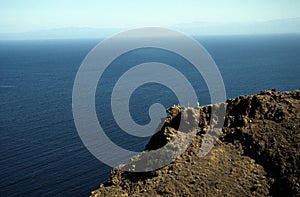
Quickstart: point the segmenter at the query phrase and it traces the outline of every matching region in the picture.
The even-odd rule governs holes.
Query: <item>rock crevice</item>
[[[146,146],[145,151],[152,151],[164,147],[168,147],[165,152],[160,152],[162,161],[169,149],[178,151],[184,148],[183,153],[176,156],[174,161],[156,170],[145,172],[134,172],[123,171],[122,168],[112,170],[111,177],[105,184],[101,184],[99,189],[92,192],[92,196],[225,196],[300,196],[300,170],[300,91],[287,92],[261,91],[261,93],[249,96],[241,96],[235,99],[228,99],[225,104],[220,104],[217,108],[212,105],[193,108],[186,108],[179,106],[174,106],[168,109],[169,116],[163,121],[162,128],[154,135]],[[224,125],[218,125],[218,120],[211,116],[212,110],[226,106],[226,112]],[[144,158],[142,154],[132,159],[132,163],[122,167],[127,170],[133,167],[138,168],[142,161],[151,162],[151,158]],[[203,157],[199,157],[199,152],[207,140],[214,140],[215,146]],[[211,121],[215,121],[214,127],[219,129],[210,130]],[[181,124],[185,124],[186,131],[180,130]],[[180,147],[185,141],[189,142],[187,147]],[[187,137],[189,133],[193,134],[192,140]],[[198,126],[194,127],[194,122],[198,122]],[[220,132],[214,136],[213,132]],[[212,138],[207,138],[208,133]]]

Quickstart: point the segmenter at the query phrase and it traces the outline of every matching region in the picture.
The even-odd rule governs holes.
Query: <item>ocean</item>
[[[76,129],[72,112],[72,92],[74,80],[78,69],[81,63],[90,50],[97,45],[100,39],[82,39],[80,40],[54,40],[0,41],[0,152],[1,156],[0,165],[0,196],[13,196],[17,195],[28,196],[56,196],[71,195],[86,196],[109,178],[110,167],[97,160],[85,147],[81,141]],[[285,35],[247,35],[225,36],[203,36],[195,37],[206,49],[210,53],[217,65],[223,78],[226,90],[227,98],[233,98],[238,96],[259,93],[260,90],[275,88],[279,91],[288,91],[300,89],[300,34],[287,34]],[[99,120],[106,130],[108,136],[119,146],[135,151],[141,151],[150,137],[134,137],[119,130],[118,126],[112,119],[109,97],[115,82],[122,74],[127,69],[137,64],[149,61],[155,61],[173,65],[176,69],[187,63],[185,59],[166,51],[149,48],[129,52],[115,61],[102,80],[103,86],[97,88],[95,103]],[[165,86],[155,83],[141,86],[132,96],[130,102],[134,103],[131,114],[136,123],[143,124],[149,122],[148,110],[150,105],[157,102],[163,104],[165,108],[178,103],[176,95]],[[195,89],[201,105],[210,104],[210,99],[207,87],[201,76],[196,73],[192,69],[181,70],[189,80],[196,82],[201,85]],[[122,69],[118,69],[118,65],[123,65]]]

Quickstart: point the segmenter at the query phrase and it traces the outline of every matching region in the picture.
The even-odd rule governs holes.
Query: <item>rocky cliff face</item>
[[[207,106],[195,108],[185,108],[178,106],[174,106],[168,110],[170,115],[164,122],[162,129],[154,135],[146,146],[145,151],[152,151],[162,147],[168,147],[177,150],[184,148],[183,152],[171,163],[155,171],[143,172],[128,172],[121,169],[129,170],[133,167],[137,168],[141,161],[146,160],[142,154],[132,159],[131,163],[118,169],[112,170],[111,177],[105,184],[101,184],[99,189],[92,192],[92,196],[268,196],[300,196],[300,91],[286,92],[263,91],[259,94],[250,96],[241,96],[235,99],[229,99],[226,103],[218,104],[217,108],[213,106]],[[214,147],[203,157],[199,157],[199,152],[207,139],[205,137],[211,126],[210,121],[215,121],[211,116],[211,110],[226,107],[225,123],[220,132],[219,138],[210,138],[216,142]],[[189,127],[191,131],[180,131],[178,122],[185,116],[190,116],[189,121],[198,118],[200,123],[195,126]],[[181,146],[181,142],[185,142],[186,133],[194,133],[193,137],[187,147]],[[192,125],[191,121],[183,124]]]

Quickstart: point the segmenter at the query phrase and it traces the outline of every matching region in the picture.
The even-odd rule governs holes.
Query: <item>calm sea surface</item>
[[[97,44],[100,40],[49,40],[45,41],[0,41],[0,152],[1,156],[0,165],[0,196],[15,195],[75,195],[86,196],[108,178],[110,169],[91,155],[82,143],[76,131],[72,113],[72,89],[76,73],[82,61],[89,51]],[[208,51],[214,59],[218,66],[223,78],[228,98],[257,93],[261,90],[275,88],[279,91],[287,91],[300,89],[300,34],[288,35],[230,36],[196,37]],[[202,105],[210,103],[210,99],[206,85],[201,76],[187,66],[188,62],[180,56],[166,51],[151,48],[141,49],[123,55],[113,62],[100,81],[103,85],[97,87],[96,104],[99,121],[106,130],[108,136],[118,145],[124,148],[136,151],[141,151],[149,138],[132,137],[124,132],[120,132],[112,117],[110,106],[110,95],[116,81],[125,71],[135,65],[151,61],[166,63],[180,70],[190,81],[197,82],[200,86],[195,87],[199,100]],[[132,103],[131,115],[137,123],[144,124],[149,121],[148,110],[150,105],[157,102],[163,104],[166,108],[178,102],[174,93],[165,86],[155,83],[141,86],[132,94],[130,102]]]

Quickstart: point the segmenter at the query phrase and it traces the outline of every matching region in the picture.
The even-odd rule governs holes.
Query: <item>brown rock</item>
[[[146,146],[146,150],[152,150],[173,142],[175,136],[181,136],[182,132],[178,131],[178,125],[181,115],[199,119],[199,127],[194,129],[197,134],[185,152],[173,162],[162,168],[153,172],[137,173],[131,173],[113,169],[110,180],[103,186],[92,192],[91,196],[227,196],[299,196],[300,192],[300,112],[300,91],[288,92],[279,92],[273,91],[261,91],[258,95],[248,96],[241,96],[235,99],[227,99],[227,113],[221,137],[208,154],[200,158],[198,154],[209,127],[212,106],[205,106],[193,109],[176,106],[171,107],[168,111],[170,115],[166,120],[161,130],[154,135]],[[193,125],[193,121],[188,121],[186,125]]]

